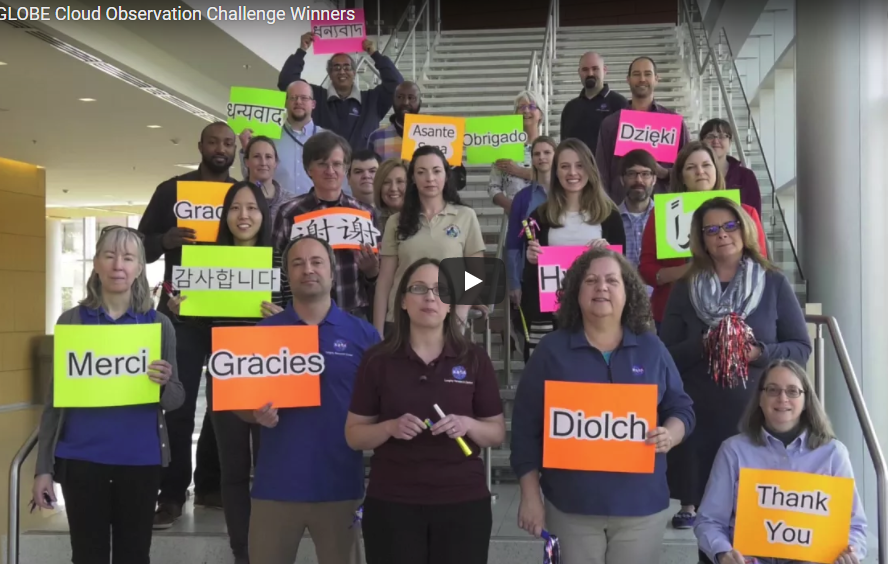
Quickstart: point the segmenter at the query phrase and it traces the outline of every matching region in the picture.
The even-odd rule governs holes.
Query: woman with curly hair
[[[695,421],[691,398],[684,392],[680,375],[664,345],[653,332],[653,320],[645,287],[632,265],[621,255],[606,249],[594,248],[581,255],[567,271],[559,297],[558,329],[542,339],[526,367],[517,391],[512,419],[511,466],[520,480],[521,493],[518,526],[538,537],[544,527],[560,539],[563,560],[576,564],[646,562],[659,562],[664,527],[668,517],[669,493],[665,477],[666,453],[692,431]],[[563,381],[596,384],[646,384],[658,386],[658,426],[648,432],[646,443],[656,447],[655,469],[651,474],[567,470],[543,468],[544,390],[546,381]]]

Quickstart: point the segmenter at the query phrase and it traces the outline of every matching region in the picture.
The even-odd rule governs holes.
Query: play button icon
[[[482,283],[482,280],[468,272],[465,272],[464,285],[464,290],[468,290]]]
[[[446,297],[442,294],[441,299],[451,305],[499,305],[506,296],[506,275],[504,262],[500,259],[477,257],[443,259],[440,264],[439,285],[454,289]]]

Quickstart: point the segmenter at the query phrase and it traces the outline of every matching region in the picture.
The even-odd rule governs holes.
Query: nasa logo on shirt
[[[353,107],[351,110],[350,114],[353,116],[358,116],[360,115],[360,111],[358,107]]]
[[[451,379],[445,379],[445,382],[450,383],[467,385],[471,385],[474,383],[471,381],[467,381],[467,371],[465,367],[461,365],[457,365],[451,369]]]
[[[324,354],[336,356],[353,357],[354,355],[348,351],[348,345],[346,341],[342,339],[338,339],[333,342],[333,351],[329,351],[324,353]]]
[[[642,366],[634,365],[632,368],[633,375],[637,377],[641,377],[644,376],[645,372],[644,368]]]
[[[445,229],[445,234],[452,238],[457,238],[460,234],[460,230],[458,226],[454,224],[452,224]]]

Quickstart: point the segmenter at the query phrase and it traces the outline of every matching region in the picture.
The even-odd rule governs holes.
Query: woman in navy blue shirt
[[[87,284],[87,296],[78,306],[63,313],[57,323],[61,325],[113,325],[157,323],[161,325],[161,356],[148,365],[150,380],[160,386],[159,403],[99,408],[55,408],[51,387],[40,423],[36,477],[33,488],[33,504],[49,510],[56,501],[53,482],[60,482],[64,496],[72,547],[72,563],[108,562],[110,552],[113,564],[148,564],[156,499],[162,468],[169,464],[170,454],[163,412],[181,407],[185,397],[183,386],[177,377],[175,331],[169,319],[155,310],[145,271],[146,261],[141,236],[135,229],[110,225],[102,231],[97,243],[92,273]]]

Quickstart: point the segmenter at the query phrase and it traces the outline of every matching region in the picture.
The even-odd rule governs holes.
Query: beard
[[[625,197],[633,201],[642,201],[647,198],[653,190],[643,185],[635,185],[630,188],[627,192]]]
[[[594,76],[590,76],[585,78],[584,83],[585,88],[590,89],[594,89],[598,86],[598,81],[597,77]]]
[[[293,120],[298,122],[304,119],[309,115],[308,111],[301,109],[297,109],[295,110],[289,111],[289,117]]]
[[[213,156],[204,156],[202,160],[202,166],[215,174],[222,174],[230,169],[234,161],[233,155],[230,157],[226,156],[224,166],[216,163]]]

